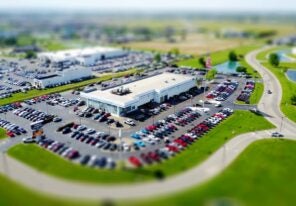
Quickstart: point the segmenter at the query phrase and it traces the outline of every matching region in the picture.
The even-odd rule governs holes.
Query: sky
[[[264,11],[268,12],[273,11],[278,11],[282,12],[289,11],[296,11],[296,0],[0,0],[0,11],[41,11],[45,10],[70,11],[93,11],[97,10],[108,11],[146,11],[150,12],[165,11],[237,11]]]

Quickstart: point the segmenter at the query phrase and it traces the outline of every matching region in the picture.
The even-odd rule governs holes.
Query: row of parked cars
[[[80,157],[80,153],[76,150],[72,148],[67,146],[63,143],[56,141],[53,140],[48,138],[43,138],[38,141],[37,140],[37,144],[43,147],[64,157],[68,159],[75,159],[79,157]]]
[[[55,118],[54,115],[51,115],[41,111],[38,111],[32,108],[26,107],[22,107],[24,108],[20,108],[13,111],[13,115],[14,114],[18,116],[26,119],[32,122],[42,121],[43,123],[47,123],[52,121]]]
[[[82,117],[88,118],[92,118],[94,120],[98,122],[104,122],[109,125],[111,124],[115,124],[116,127],[123,127],[123,125],[118,121],[111,118],[111,114],[110,113],[105,111],[106,110],[99,109],[92,107],[86,107],[85,109],[81,110],[80,111],[77,107],[73,109],[77,116]]]
[[[32,99],[25,100],[24,103],[28,105],[31,105],[46,101],[47,101],[54,98],[62,96],[60,94],[56,93],[54,94],[44,95],[32,98]]]
[[[0,127],[5,129],[6,130],[6,134],[10,137],[16,137],[14,136],[19,135],[27,133],[27,131],[23,128],[6,120],[2,119],[0,119]]]
[[[169,115],[166,118],[159,120],[153,124],[147,126],[139,131],[136,132],[131,135],[132,138],[136,140],[133,145],[134,149],[137,150],[146,147],[146,144],[153,145],[162,142],[168,143],[170,142],[170,138],[169,137],[178,129],[176,125],[183,127],[200,117],[200,114],[196,111],[195,111],[190,108],[185,108],[173,114]]]
[[[26,143],[34,143],[32,142],[34,142],[40,146],[49,150],[67,159],[72,160],[77,160],[82,165],[87,165],[93,167],[112,169],[116,167],[116,163],[112,158],[108,157],[98,157],[95,155],[81,155],[79,151],[68,146],[63,143],[56,141],[53,140],[49,138],[43,137],[44,138],[39,138],[33,139],[29,142],[29,140],[27,139],[22,140]]]
[[[16,103],[7,104],[9,105],[0,106],[0,113],[5,113],[10,111],[14,111],[12,110],[20,108],[23,106],[18,102],[14,102]]]
[[[149,164],[161,162],[161,161],[169,158],[180,152],[189,146],[195,141],[200,138],[206,133],[214,127],[233,113],[233,109],[225,108],[220,111],[214,114],[192,128],[186,133],[173,140],[172,142],[166,143],[165,147],[158,149],[154,151],[150,151],[146,153],[142,153],[138,156],[130,156],[128,160],[132,165],[136,167],[140,167],[145,164]]]
[[[8,79],[4,81],[4,82],[8,84],[17,86],[21,87],[26,86],[26,85],[31,86],[31,83],[27,81],[18,80],[10,77],[8,77]]]
[[[60,96],[56,97],[55,97],[47,101],[46,100],[46,104],[53,106],[58,105],[65,107],[68,107],[76,105],[79,101],[78,99],[68,99],[64,97]]]
[[[225,101],[237,88],[239,84],[237,80],[231,79],[233,80],[227,80],[223,82],[216,86],[216,88],[208,93],[206,97],[210,99],[215,99],[217,101]]]
[[[250,100],[251,95],[253,92],[255,88],[255,81],[251,80],[247,81],[244,88],[241,92],[237,98],[238,101],[242,101],[246,103],[249,103],[249,98]]]
[[[119,144],[113,142],[117,139],[114,136],[107,134],[103,132],[98,132],[94,129],[86,127],[85,125],[81,125],[73,123],[70,123],[61,129],[60,132],[61,132],[66,135],[69,134],[71,138],[76,140],[80,142],[97,148],[100,149],[108,151],[117,151],[121,148]],[[125,147],[121,149],[125,151],[130,151],[130,148],[125,145],[122,145]]]

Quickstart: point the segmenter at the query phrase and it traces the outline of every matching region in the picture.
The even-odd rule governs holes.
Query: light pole
[[[283,124],[284,117],[282,115],[281,119],[280,130],[281,133]]]

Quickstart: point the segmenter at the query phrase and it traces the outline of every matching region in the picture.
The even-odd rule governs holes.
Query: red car
[[[170,145],[165,146],[170,150],[168,151],[176,152],[180,151],[179,150],[176,146]]]
[[[134,156],[130,156],[132,157],[128,157],[130,158],[128,159],[131,164],[136,167],[141,167],[142,165],[141,161],[136,157]]]
[[[6,133],[9,137],[13,138],[11,137],[15,137],[15,134],[13,132],[9,131],[7,131]]]
[[[153,152],[149,152],[148,155],[150,158],[158,162],[159,160],[160,162],[160,159],[157,153]]]

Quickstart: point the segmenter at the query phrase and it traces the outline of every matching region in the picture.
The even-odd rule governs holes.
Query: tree
[[[238,57],[236,53],[234,52],[236,51],[230,51],[228,57],[229,55],[229,60],[232,61],[237,61],[238,59]]]
[[[208,71],[205,78],[207,78],[205,79],[209,81],[215,79],[216,74],[218,73],[216,69],[212,69]]]
[[[199,62],[204,68],[206,66],[206,62],[204,57],[200,57],[198,61],[199,61]]]
[[[161,57],[160,53],[156,53],[154,57],[154,59],[156,62],[160,62],[161,61]]]
[[[240,72],[245,73],[247,72],[247,68],[242,66],[238,66],[236,69],[236,72]]]
[[[269,55],[269,63],[273,66],[279,66],[280,61],[279,56],[278,54],[274,53],[273,53]]]
[[[27,51],[25,55],[26,60],[27,59],[36,58],[37,56],[35,52],[33,51]]]
[[[294,105],[296,105],[296,94],[295,94],[294,95],[293,94],[291,98],[290,101],[291,99],[291,104]]]

